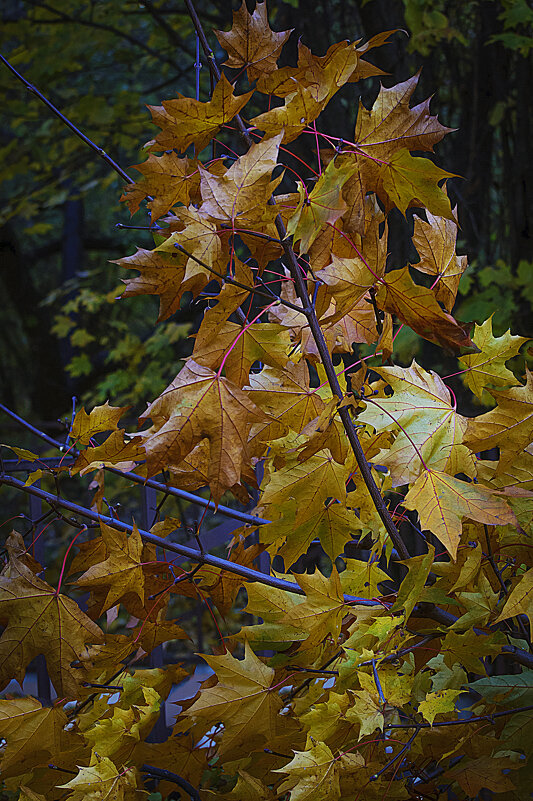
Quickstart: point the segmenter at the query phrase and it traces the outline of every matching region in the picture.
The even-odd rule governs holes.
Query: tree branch
[[[393,729],[426,728],[442,727],[467,724],[487,720],[491,722],[496,718],[512,715],[516,713],[533,710],[533,705],[519,707],[485,715],[448,721],[416,723],[396,724],[385,724],[384,729],[389,730]]]
[[[187,781],[180,776],[170,771],[151,766],[147,764],[143,764],[140,769],[140,771],[160,780],[163,780],[177,784],[182,789],[186,791],[192,801],[200,801],[200,796],[198,790],[195,788]]]
[[[174,552],[194,562],[209,565],[218,569],[229,571],[241,576],[248,581],[255,581],[296,594],[305,596],[305,591],[296,583],[270,576],[239,564],[162,538],[142,529],[137,529],[142,539],[168,551]],[[0,475],[0,483],[14,488],[35,496],[55,507],[60,507],[87,519],[130,533],[134,530],[134,526],[115,518],[99,514],[82,506],[52,494],[33,486],[27,486],[22,482],[12,477]],[[345,594],[344,599],[347,604],[355,603],[366,606],[382,606],[376,601]]]
[[[105,150],[97,145],[84,134],[47,99],[40,91],[18,72],[4,56],[0,52],[0,59],[18,80],[31,92],[40,100],[71,130],[87,145],[103,159],[110,166],[118,173],[123,180],[130,184],[134,182],[122,168],[109,156]]]
[[[271,576],[241,565],[159,537],[142,529],[138,529],[140,535],[144,540],[164,549],[178,554],[195,562],[199,562],[240,575],[247,581],[255,581],[296,594],[305,596],[305,592],[298,584]],[[50,504],[51,508],[61,507],[90,520],[110,526],[131,533],[135,527],[118,519],[98,514],[84,507],[33,486],[27,486],[19,480],[6,475],[0,475],[0,483],[9,486],[40,498]],[[425,603],[415,605],[414,612],[433,619],[448,626],[452,625],[459,619],[452,614],[432,604]],[[533,669],[533,655],[514,646],[502,646],[502,652],[529,669]],[[369,607],[382,606],[379,601],[344,594],[344,603],[349,604],[356,604]]]
[[[164,493],[174,496],[219,513],[223,516],[238,520],[251,525],[265,525],[271,521],[247,513],[242,511],[221,505],[216,506],[214,502],[175,487],[171,487],[164,483],[151,479],[147,479],[135,473],[110,467],[103,467],[108,471],[139,484],[147,486]],[[61,451],[66,451],[65,445],[49,436],[19,416],[4,405],[0,403],[0,410],[4,412],[19,424],[49,444]],[[69,449],[69,453],[77,456],[78,452],[73,449]]]

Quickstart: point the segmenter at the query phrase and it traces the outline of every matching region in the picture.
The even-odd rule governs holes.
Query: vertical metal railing
[[[45,568],[45,539],[42,535],[45,525],[41,519],[43,514],[42,509],[42,501],[37,497],[29,495],[29,516],[32,523],[31,533],[30,531],[31,541],[26,544],[31,550],[33,557]],[[51,705],[52,691],[45,658],[44,654],[39,654],[34,661],[34,665],[37,681],[37,697],[44,706]],[[35,484],[40,487],[40,481]]]

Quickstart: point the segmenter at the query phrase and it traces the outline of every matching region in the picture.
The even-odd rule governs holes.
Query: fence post
[[[43,522],[38,522],[42,516],[42,503],[40,499],[35,496],[29,495],[29,513],[32,524],[32,534],[31,549],[34,557],[44,568],[45,564],[45,543],[42,534],[44,527]],[[34,660],[34,664],[37,680],[37,696],[43,706],[47,706],[51,704],[51,686],[46,664],[45,655],[39,654]],[[40,480],[35,485],[40,487]]]
[[[142,486],[141,491],[141,525],[144,530],[150,530],[155,521],[157,510],[157,494],[155,489],[146,486]],[[166,724],[166,703],[163,699],[160,709],[159,717],[154,726],[147,739],[150,742],[163,742],[169,737],[169,730]],[[149,657],[150,667],[155,668],[163,667],[163,651],[162,644],[153,649]]]

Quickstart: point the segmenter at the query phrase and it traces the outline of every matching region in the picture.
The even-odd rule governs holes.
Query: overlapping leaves
[[[118,261],[139,274],[126,280],[123,297],[150,293],[160,298],[159,320],[168,319],[193,297],[201,317],[192,354],[164,392],[140,416],[138,429],[118,426],[128,409],[104,405],[73,419],[71,476],[97,471],[97,506],[105,502],[102,466],[164,479],[170,485],[189,491],[207,487],[216,506],[227,492],[246,503],[263,473],[255,510],[269,523],[236,531],[225,567],[171,562],[164,544],[171,544],[181,523],[170,517],[151,526],[165,558],[137,527],[103,524],[100,535],[76,539],[76,558],[68,550],[56,590],[40,574],[20,535],[8,539],[8,560],[0,577],[0,676],[22,682],[32,660],[43,653],[58,700],[54,706],[9,698],[0,702],[1,770],[10,790],[24,782],[21,799],[133,799],[140,795],[143,763],[178,772],[209,796],[240,799],[403,798],[420,790],[431,772],[460,798],[473,798],[482,788],[514,798],[531,755],[520,738],[520,728],[530,721],[531,670],[471,682],[477,700],[472,722],[456,716],[471,674],[483,677],[491,658],[516,653],[528,666],[528,635],[532,625],[532,376],[511,371],[524,337],[493,336],[490,320],[471,330],[451,315],[466,257],[456,255],[457,211],[451,209],[445,182],[453,177],[419,152],[428,152],[450,131],[429,112],[429,100],[410,106],[418,77],[382,87],[371,109],[360,103],[352,131],[322,139],[320,113],[338,90],[378,72],[363,56],[386,41],[389,32],[363,44],[339,42],[321,57],[299,42],[297,67],[278,65],[290,32],[270,29],[264,3],[236,11],[230,32],[217,32],[232,78],[221,75],[207,101],[180,96],[150,108],[159,132],[150,143],[139,181],[126,187],[124,198],[133,214],[145,200],[156,222],[155,245]],[[202,655],[212,672],[193,699],[181,702],[177,721],[166,743],[144,742],[171,687],[185,676],[181,668],[126,670],[150,650],[187,635],[173,619],[173,600],[209,603],[222,628],[246,589],[247,625],[223,638],[217,655]],[[395,338],[401,326],[459,356],[458,370],[478,401],[488,401],[496,407],[479,414],[458,409],[451,382],[413,362],[408,368],[395,364]],[[387,214],[419,209],[414,221],[413,243],[421,260],[408,267],[390,259]],[[300,135],[328,145],[317,153],[317,175],[295,179],[291,145]],[[63,585],[65,572],[81,591],[88,592],[87,615],[67,596]],[[373,345],[389,364],[353,358],[353,343]],[[504,727],[480,734],[479,721],[502,709],[510,718]],[[267,586],[255,572],[257,559],[278,558]],[[399,544],[415,555],[396,564]],[[391,527],[400,523],[399,541],[390,541]],[[73,778],[51,776],[55,765]]]

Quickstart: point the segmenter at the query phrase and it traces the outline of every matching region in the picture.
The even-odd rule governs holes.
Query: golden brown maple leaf
[[[455,248],[457,235],[457,224],[454,220],[436,216],[426,211],[427,223],[415,215],[414,224],[413,243],[419,254],[421,260],[412,266],[419,271],[434,277],[436,299],[442,303],[447,311],[451,311],[455,302],[460,279],[467,266],[467,256],[457,256]]]
[[[108,591],[101,608],[102,613],[116,604],[129,592],[135,593],[144,605],[144,575],[142,561],[143,542],[135,525],[129,537],[127,532],[101,524],[102,538],[106,551],[106,558],[93,564],[77,579],[77,583],[81,586],[90,588],[95,587],[103,587]]]
[[[84,614],[73,600],[59,593],[44,581],[33,574],[25,565],[13,559],[10,563],[10,576],[0,575],[0,623],[5,627],[0,639],[0,683],[3,688],[13,678],[22,683],[27,665],[39,654],[45,654],[49,676],[59,697],[77,698],[82,671],[71,667],[79,659],[88,643],[101,643],[104,637],[100,628]]]
[[[145,197],[152,196],[147,205],[151,212],[151,220],[152,224],[165,214],[175,205],[179,203],[187,206],[198,192],[200,180],[197,162],[187,157],[183,158],[178,157],[176,153],[172,152],[157,156],[151,152],[144,163],[132,166],[143,175],[142,179],[125,187],[121,200],[126,202],[132,215],[138,210],[141,202]]]
[[[183,96],[179,94],[177,99],[163,101],[163,106],[148,106],[152,114],[154,123],[162,128],[152,145],[152,150],[171,150],[175,148],[181,152],[185,151],[190,144],[194,144],[197,154],[207,145],[223,124],[230,122],[241,110],[254,92],[236,96],[232,93],[234,88],[223,74],[217,84],[209,101],[204,102]]]
[[[491,392],[498,404],[496,408],[484,414],[470,420],[465,440],[470,447],[477,452],[487,450],[497,446],[500,450],[500,457],[497,474],[503,473],[520,453],[528,447],[533,440],[533,373],[526,368],[527,383],[523,386]]]
[[[276,69],[277,61],[283,46],[289,37],[293,29],[280,32],[273,32],[269,25],[267,13],[266,2],[258,2],[252,15],[248,11],[244,0],[239,9],[233,12],[233,25],[230,32],[214,31],[221,45],[228,52],[228,58],[224,65],[236,69],[246,68],[249,80],[253,81],[262,75],[267,74]]]
[[[478,348],[469,337],[469,326],[463,326],[449,314],[441,309],[432,290],[415,284],[410,276],[409,269],[405,268],[387,273],[380,283],[376,295],[376,302],[379,308],[396,316],[422,337],[438,344],[452,352],[477,352]]]
[[[213,497],[217,503],[224,492],[240,481],[247,455],[246,448],[249,433],[253,422],[263,422],[269,419],[240,388],[221,376],[189,359],[183,369],[157,400],[148,407],[141,419],[152,418],[153,426],[140,435],[146,451],[148,475],[154,475],[185,458],[205,437],[209,443],[209,464],[208,471],[209,483]]]
[[[275,674],[273,669],[264,664],[254,653],[246,642],[244,660],[235,659],[229,652],[222,656],[201,656],[216,673],[219,682],[212,687],[202,690],[199,697],[185,714],[192,719],[200,718],[215,723],[223,722],[224,730],[219,750],[219,754],[237,753],[245,747],[248,753],[255,747],[265,742],[272,742],[277,735],[280,724],[278,713],[282,705],[279,694],[271,691]]]

